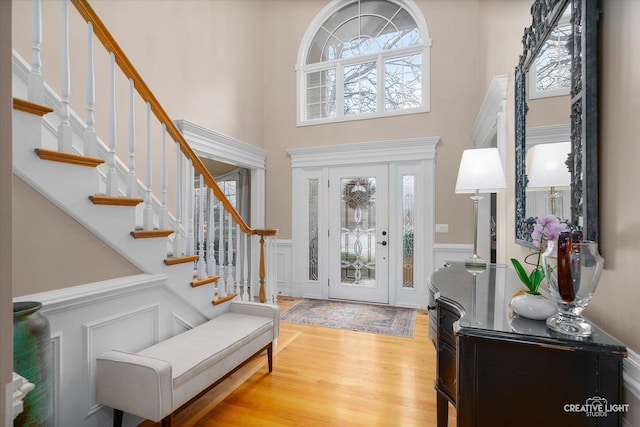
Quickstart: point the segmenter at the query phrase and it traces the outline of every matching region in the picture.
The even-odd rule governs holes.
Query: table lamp
[[[557,210],[557,203],[560,193],[557,189],[559,187],[569,187],[571,179],[569,170],[565,162],[571,150],[570,142],[562,142],[560,143],[546,143],[536,145],[527,150],[527,176],[528,178],[527,189],[539,189],[548,190],[548,195],[550,203],[550,209],[552,214],[559,217]]]
[[[471,272],[482,272],[486,267],[486,261],[481,258],[478,254],[478,207],[479,201],[483,198],[479,193],[494,193],[506,188],[506,182],[501,160],[497,148],[465,149],[461,159],[455,190],[456,194],[467,193],[472,193],[471,199],[474,200],[474,251],[470,258],[465,261],[465,267]]]

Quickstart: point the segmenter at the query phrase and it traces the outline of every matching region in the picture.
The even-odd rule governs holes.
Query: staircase
[[[250,301],[255,293],[261,302],[275,301],[276,291],[268,258],[275,241],[276,230],[253,229],[248,226],[188,144],[86,0],[72,0],[73,5],[88,24],[90,57],[88,71],[91,86],[95,87],[93,64],[93,37],[97,38],[110,53],[111,62],[111,90],[108,143],[95,133],[95,92],[87,95],[87,118],[84,122],[69,105],[69,85],[63,83],[61,95],[55,94],[45,82],[40,70],[40,0],[34,0],[33,56],[30,65],[14,52],[14,142],[14,172],[25,181],[145,273],[168,275],[168,284],[203,313],[212,314],[211,307],[237,297]],[[130,111],[116,111],[116,72],[122,72],[130,83]],[[117,155],[123,148],[116,146],[122,116],[128,119],[128,159],[121,160]],[[152,188],[151,170],[159,166],[152,161],[153,152],[161,151],[161,185]],[[139,177],[136,168],[140,139],[146,140],[145,177]],[[134,102],[147,104],[146,131],[137,123]],[[65,24],[68,20],[68,0],[61,1]],[[168,192],[176,195],[171,212],[169,212]],[[63,46],[63,64],[68,64],[68,46]],[[259,292],[251,292],[252,278],[259,283]],[[169,174],[177,176],[175,183],[166,182]],[[68,27],[62,39],[68,44]],[[253,241],[252,236],[260,236],[259,242]],[[160,139],[155,135],[161,125]],[[207,285],[214,289],[199,290]],[[195,189],[196,178],[201,186]],[[62,81],[72,78],[68,74]]]
[[[54,426],[109,426],[111,414],[95,403],[95,357],[111,348],[135,351],[194,326],[227,310],[226,302],[236,298],[274,303],[276,299],[274,258],[276,230],[251,228],[225,195],[86,0],[72,0],[75,12],[67,0],[62,0],[64,27],[63,44],[69,44],[68,14],[77,12],[87,21],[90,58],[87,67],[90,86],[109,85],[111,97],[99,110],[109,112],[107,136],[96,134],[96,119],[95,89],[88,88],[87,105],[74,109],[69,103],[70,67],[65,67],[61,93],[56,93],[45,83],[46,77],[41,75],[40,52],[42,42],[40,0],[33,0],[33,55],[28,63],[14,51],[13,64],[13,170],[16,175],[143,272],[134,276],[77,286],[14,299],[33,299],[43,302],[43,312],[51,322]],[[94,81],[93,56],[94,37],[109,53],[111,81]],[[117,110],[115,78],[117,72],[129,81],[129,109]],[[68,46],[63,46],[63,64],[69,64]],[[137,425],[141,420],[125,418],[125,426]],[[159,171],[160,178],[152,182],[152,170]],[[144,105],[146,110],[140,114],[133,105]]]

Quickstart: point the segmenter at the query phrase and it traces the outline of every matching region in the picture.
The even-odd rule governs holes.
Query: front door
[[[331,168],[329,174],[329,298],[389,304],[389,288],[388,265],[389,254],[388,215],[388,165],[365,165]]]

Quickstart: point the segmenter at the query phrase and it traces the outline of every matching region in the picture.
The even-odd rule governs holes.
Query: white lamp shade
[[[461,160],[455,190],[456,193],[473,193],[477,190],[481,193],[493,193],[506,188],[506,182],[501,160],[497,148],[484,148],[480,149],[469,149],[464,151]]]
[[[555,143],[539,144],[532,147],[527,151],[527,171],[528,181],[527,188],[544,188],[570,186],[570,175],[569,170],[565,162],[571,150],[570,142],[563,142],[561,143]]]

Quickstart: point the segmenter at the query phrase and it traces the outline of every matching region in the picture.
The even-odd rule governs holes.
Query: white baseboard
[[[441,267],[448,261],[461,261],[469,257],[469,256],[473,251],[473,245],[471,244],[436,243],[434,246],[434,269],[437,269]]]
[[[640,400],[640,354],[628,349],[628,357],[623,362],[623,376],[624,388],[632,394],[635,398]]]
[[[622,423],[623,427],[631,427],[640,425],[640,354],[628,349],[628,357],[623,360],[623,395],[624,403],[629,404],[629,411],[622,414]]]

